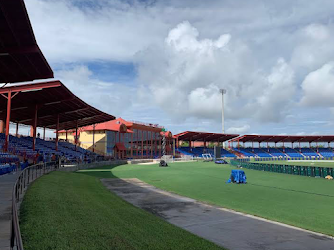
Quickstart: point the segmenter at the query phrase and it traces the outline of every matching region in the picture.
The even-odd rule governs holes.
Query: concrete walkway
[[[130,203],[159,216],[171,223],[210,241],[231,250],[272,250],[313,250],[334,249],[334,240],[330,237],[293,227],[278,223],[273,222],[221,208],[207,205],[196,201],[192,199],[172,194],[149,185],[137,179],[101,179],[102,183],[111,191]]]
[[[12,190],[17,177],[18,175],[19,177],[19,172],[15,172],[10,174],[0,176],[0,249],[3,250],[9,250],[10,248],[10,240],[11,218]]]

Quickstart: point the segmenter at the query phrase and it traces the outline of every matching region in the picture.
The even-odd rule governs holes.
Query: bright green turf
[[[294,161],[289,160],[287,161],[257,161],[253,163],[275,164],[284,165],[305,166],[316,167],[321,167],[334,168],[334,161],[324,161],[312,160]]]
[[[87,170],[80,172],[102,178],[111,178],[115,177],[124,178],[138,178],[157,187],[199,200],[220,206],[274,220],[330,235],[334,235],[334,181],[329,181],[324,179],[250,170],[244,169],[247,175],[248,180],[248,184],[244,185],[230,184],[224,183],[228,180],[232,167],[228,165],[218,165],[213,163],[197,162],[192,163],[176,163],[172,164],[167,168],[160,168],[156,165],[125,165],[116,167],[111,169],[107,167],[101,169]]]
[[[54,172],[46,176],[42,177],[32,184],[27,193],[22,204],[20,217],[21,229],[25,250],[73,250],[140,249],[144,250],[187,249],[206,249],[215,250],[222,249],[212,243],[170,224],[159,218],[124,201],[106,189],[97,178],[83,174],[59,172]]]

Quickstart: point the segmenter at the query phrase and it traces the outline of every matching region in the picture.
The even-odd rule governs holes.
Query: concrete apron
[[[11,221],[12,195],[13,187],[16,180],[20,172],[13,172],[13,173],[1,176],[0,177],[0,249],[3,250],[9,250],[10,248],[10,237]]]
[[[313,250],[334,249],[334,242],[333,238],[322,234],[312,232],[298,228],[240,213],[230,210],[208,205],[189,198],[173,194],[159,189],[153,186],[147,184],[137,179],[101,179],[102,183],[111,191],[133,205],[146,210],[161,217],[172,224],[173,224],[199,236],[231,250],[251,250],[255,249],[266,250],[303,250],[308,249]]]

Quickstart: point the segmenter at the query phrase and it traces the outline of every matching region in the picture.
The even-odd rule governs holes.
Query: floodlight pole
[[[224,113],[224,93],[225,95],[227,91],[225,90],[227,89],[220,89],[220,93],[222,94],[222,133],[225,134],[225,128]],[[223,146],[225,149],[225,143],[224,141]]]

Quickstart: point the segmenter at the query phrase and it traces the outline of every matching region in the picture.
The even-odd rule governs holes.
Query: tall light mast
[[[224,93],[225,95],[227,91],[225,90],[227,89],[220,89],[220,93],[222,94],[222,133],[225,134],[225,127],[224,112]],[[224,141],[223,146],[225,149],[225,143]]]

